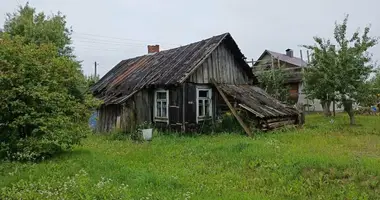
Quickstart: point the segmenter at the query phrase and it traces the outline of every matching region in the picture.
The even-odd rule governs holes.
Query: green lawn
[[[337,116],[334,123],[318,115],[307,116],[307,123],[303,129],[282,131],[258,135],[253,140],[242,135],[230,134],[190,137],[168,136],[158,136],[150,143],[139,144],[128,141],[112,141],[100,136],[92,136],[85,140],[83,146],[75,148],[75,150],[39,164],[6,162],[0,164],[0,199],[380,199],[380,116],[357,117],[358,126],[353,127],[347,126],[348,118],[344,115]]]

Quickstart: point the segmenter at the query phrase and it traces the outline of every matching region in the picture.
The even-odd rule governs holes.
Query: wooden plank
[[[185,116],[186,110],[186,85],[187,83],[186,82],[182,84],[183,88],[182,86],[182,132],[185,132],[186,130],[186,114]]]
[[[208,68],[207,64],[208,66],[207,62],[204,62],[202,67],[203,73],[203,83],[208,83],[209,77],[209,73]]]
[[[120,129],[121,127],[121,119],[120,121],[121,117],[119,116],[117,116],[116,121],[116,129]]]
[[[248,136],[252,137],[252,134],[249,128],[248,128],[240,117],[235,110],[228,100],[224,93],[219,87],[214,80],[211,80],[221,96],[233,114],[238,121],[239,123],[245,131]]]
[[[231,54],[230,50],[226,48],[225,50],[226,52],[226,65],[228,69],[229,73],[229,77],[230,81],[229,82],[230,84],[234,84],[235,80],[234,79],[234,75],[235,73],[233,69],[236,67],[232,65],[231,62]]]
[[[219,66],[218,67],[217,60],[218,56],[217,51],[214,51],[213,55],[212,53],[212,63],[214,70],[215,68],[216,74],[215,80],[219,82],[221,81],[221,78]]]
[[[262,118],[266,117],[265,116],[257,112],[243,104],[238,104],[239,106],[248,111],[252,113],[258,117]]]
[[[208,83],[210,83],[210,79],[212,78],[216,79],[216,69],[213,67],[211,57],[212,59],[212,54],[208,59],[207,61],[209,69],[209,72],[211,72],[211,75],[209,81],[208,79]]]
[[[296,120],[291,120],[287,121],[283,121],[279,122],[268,123],[268,128],[273,129],[288,125],[291,125],[296,123]]]
[[[239,76],[239,72],[237,70],[237,66],[235,66],[233,62],[233,58],[234,58],[232,53],[229,49],[228,54],[228,64],[231,70],[232,85],[233,84],[240,83],[238,82],[237,81],[237,80]]]

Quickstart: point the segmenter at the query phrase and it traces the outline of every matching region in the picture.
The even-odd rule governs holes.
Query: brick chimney
[[[290,57],[293,57],[293,50],[291,49],[286,49],[286,55]]]
[[[157,53],[161,50],[159,50],[159,45],[148,45],[148,52],[149,54],[153,53]]]

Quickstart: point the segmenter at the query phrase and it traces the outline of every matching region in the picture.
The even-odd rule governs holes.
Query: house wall
[[[303,91],[303,85],[301,82],[299,85],[299,94],[298,103],[301,103],[305,105],[310,105],[309,107],[305,107],[305,110],[309,112],[323,112],[323,109],[320,100],[316,99],[308,99]],[[340,112],[344,111],[343,107],[338,107],[338,101],[335,106],[335,110],[338,112]],[[333,111],[333,104],[331,103],[330,107],[330,111]]]
[[[210,83],[211,78],[215,79],[218,83],[235,84],[246,84],[250,82],[249,78],[246,72],[242,68],[239,64],[233,53],[226,47],[226,45],[222,43],[217,47],[199,68],[189,77],[188,82],[202,84],[206,84]]]
[[[131,131],[135,129],[137,124],[144,122],[144,121],[151,122],[152,118],[153,100],[150,90],[141,90],[134,95],[130,98],[124,103],[119,105],[102,105],[100,109],[98,110],[99,114],[97,125],[97,131],[102,132],[108,132],[114,129],[114,128],[118,128],[124,131]]]

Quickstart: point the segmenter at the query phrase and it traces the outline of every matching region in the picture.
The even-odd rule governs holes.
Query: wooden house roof
[[[92,88],[94,95],[104,101],[105,104],[118,104],[126,100],[136,92],[144,88],[158,86],[163,86],[180,84],[184,82],[222,42],[231,50],[240,65],[250,78],[254,77],[246,61],[244,56],[229,33],[225,33],[198,42],[172,49],[124,60],[119,63],[95,84]]]
[[[284,104],[272,97],[262,89],[258,87],[251,85],[238,85],[218,84],[217,86],[225,93],[230,96],[239,101],[239,106],[248,111],[254,114],[256,117],[264,119],[269,118],[276,118],[294,116],[298,116],[298,111],[295,109]]]

